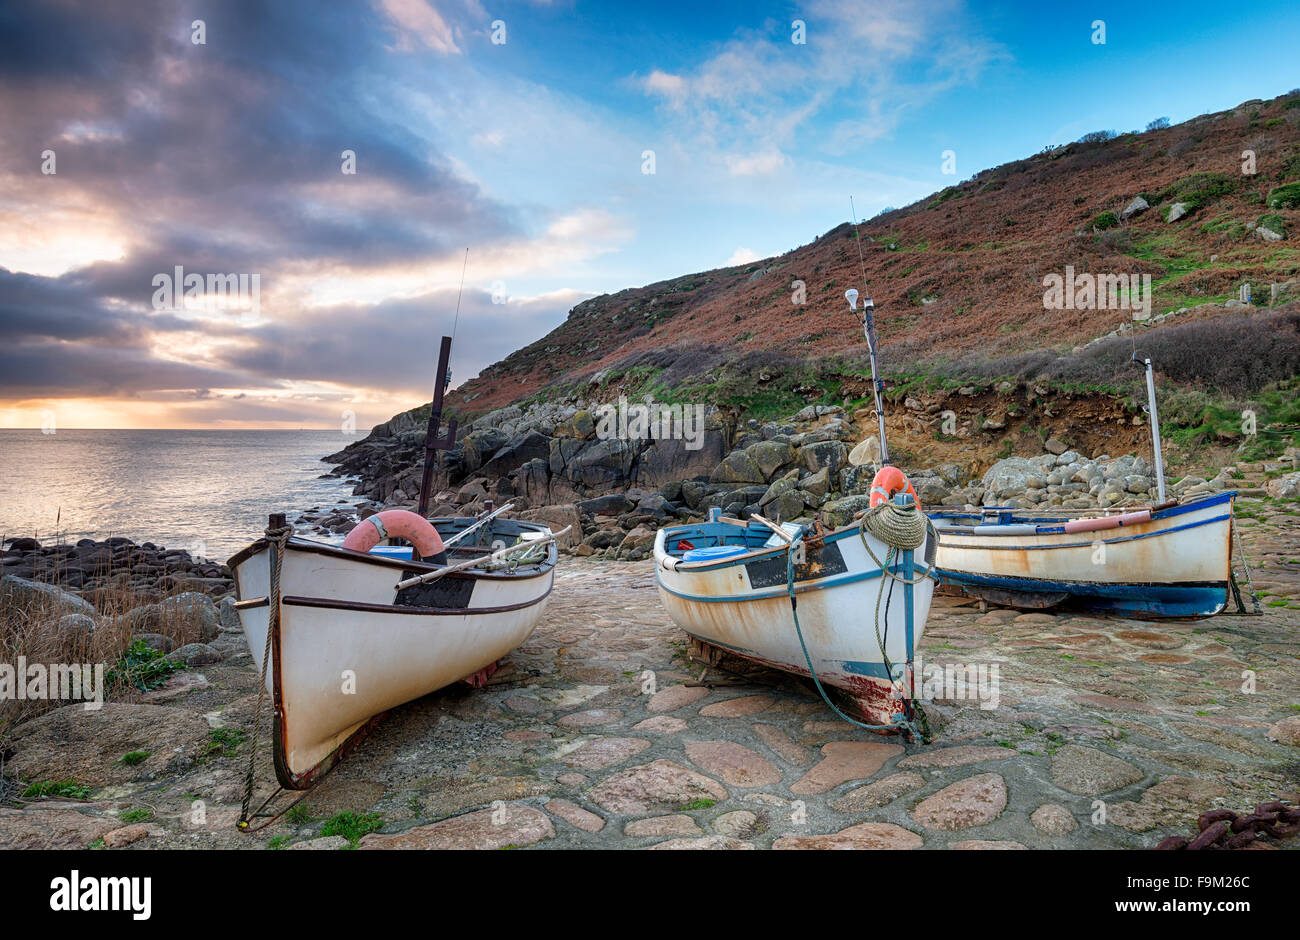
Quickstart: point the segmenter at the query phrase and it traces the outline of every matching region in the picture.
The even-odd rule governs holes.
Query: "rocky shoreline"
[[[57,585],[62,588],[87,593],[111,589],[132,591],[141,597],[157,600],[178,590],[194,590],[219,596],[233,589],[233,579],[228,566],[200,558],[195,558],[185,549],[167,549],[148,541],[139,544],[126,537],[111,537],[101,541],[82,539],[73,544],[62,543],[47,545],[33,538],[11,538],[0,549],[0,571],[3,575]]]

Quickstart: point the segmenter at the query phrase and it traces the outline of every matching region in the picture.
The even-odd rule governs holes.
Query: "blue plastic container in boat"
[[[740,546],[732,546],[724,545],[695,549],[688,551],[681,557],[684,562],[703,561],[715,561],[747,553],[748,549]]]
[[[377,545],[367,553],[389,558],[406,561],[412,560],[412,546]]]

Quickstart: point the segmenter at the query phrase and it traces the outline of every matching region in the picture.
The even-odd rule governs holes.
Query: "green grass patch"
[[[228,728],[211,729],[205,756],[230,756],[234,754],[240,744],[248,738],[248,733],[240,729]]]
[[[321,832],[321,837],[342,836],[354,845],[365,835],[381,828],[385,822],[379,813],[367,813],[363,814],[350,811],[344,811],[336,814],[324,823]]]
[[[104,677],[108,685],[121,684],[132,686],[143,691],[151,690],[163,684],[172,673],[185,668],[184,664],[166,660],[163,653],[150,647],[144,640],[136,640]]]
[[[1282,216],[1275,213],[1268,213],[1260,216],[1256,221],[1257,228],[1266,228],[1275,233],[1285,238],[1285,221]]]
[[[692,801],[678,808],[681,811],[691,811],[705,809],[709,808],[715,805],[715,801],[705,798],[701,798]]]
[[[1300,182],[1286,184],[1276,187],[1269,192],[1267,199],[1268,207],[1274,209],[1300,207]]]
[[[62,781],[41,781],[30,784],[22,793],[22,798],[29,799],[51,796],[57,796],[80,800],[88,799],[93,787],[79,784],[72,780],[64,780]]]
[[[153,818],[154,814],[152,810],[147,808],[134,808],[120,814],[119,819],[124,822],[129,823],[138,823],[147,821]]]
[[[124,755],[120,760],[121,763],[128,766],[135,766],[145,761],[150,756],[150,752],[138,751],[133,751]]]

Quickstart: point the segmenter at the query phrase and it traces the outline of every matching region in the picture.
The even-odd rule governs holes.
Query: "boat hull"
[[[1095,520],[1067,520],[1029,511],[1002,511],[994,525],[963,525],[978,518],[975,514],[936,511],[930,514],[940,533],[937,562],[942,582],[1011,606],[1035,606],[1034,597],[1066,601],[1096,613],[1150,617],[1195,618],[1213,616],[1225,608],[1230,593],[1233,492],[1150,512],[1149,518],[1090,531],[1082,528]]]
[[[371,720],[387,710],[478,673],[515,649],[531,634],[542,616],[553,581],[554,554],[532,574],[448,575],[436,581],[439,606],[416,606],[398,592],[397,581],[434,566],[362,554],[294,538],[286,547],[280,579],[279,627],[271,637],[271,661],[266,671],[266,690],[274,703],[273,745],[278,779],[285,788],[309,788]],[[263,540],[231,559],[240,600],[235,605],[257,669],[261,670],[270,619],[271,547]]]
[[[927,578],[910,585],[885,577],[864,549],[856,527],[829,534],[822,549],[806,548],[806,564],[796,566],[794,583],[799,624],[807,650],[806,658],[796,629],[788,589],[785,548],[774,548],[711,564],[685,563],[671,555],[665,547],[708,526],[661,529],[655,544],[656,579],[662,602],[675,623],[694,639],[763,665],[810,678],[809,659],[821,684],[846,692],[859,719],[874,725],[895,725],[905,705],[894,694],[902,686],[893,681],[911,661],[928,616],[935,581]],[[924,570],[924,547],[916,552],[902,552],[890,571],[910,580]],[[888,547],[867,535],[877,557],[884,560]],[[876,608],[879,600],[882,645],[876,637]]]

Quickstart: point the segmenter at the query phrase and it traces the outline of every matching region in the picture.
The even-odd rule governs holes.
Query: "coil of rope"
[[[917,576],[909,580],[893,571],[876,555],[866,537],[868,533],[888,547],[891,551],[913,551],[921,546],[928,533],[931,547],[937,543],[937,534],[930,520],[923,514],[915,503],[908,506],[901,506],[892,502],[884,502],[863,513],[858,525],[859,537],[868,555],[890,577],[907,584],[915,584],[925,579],[934,577],[932,563]]]

